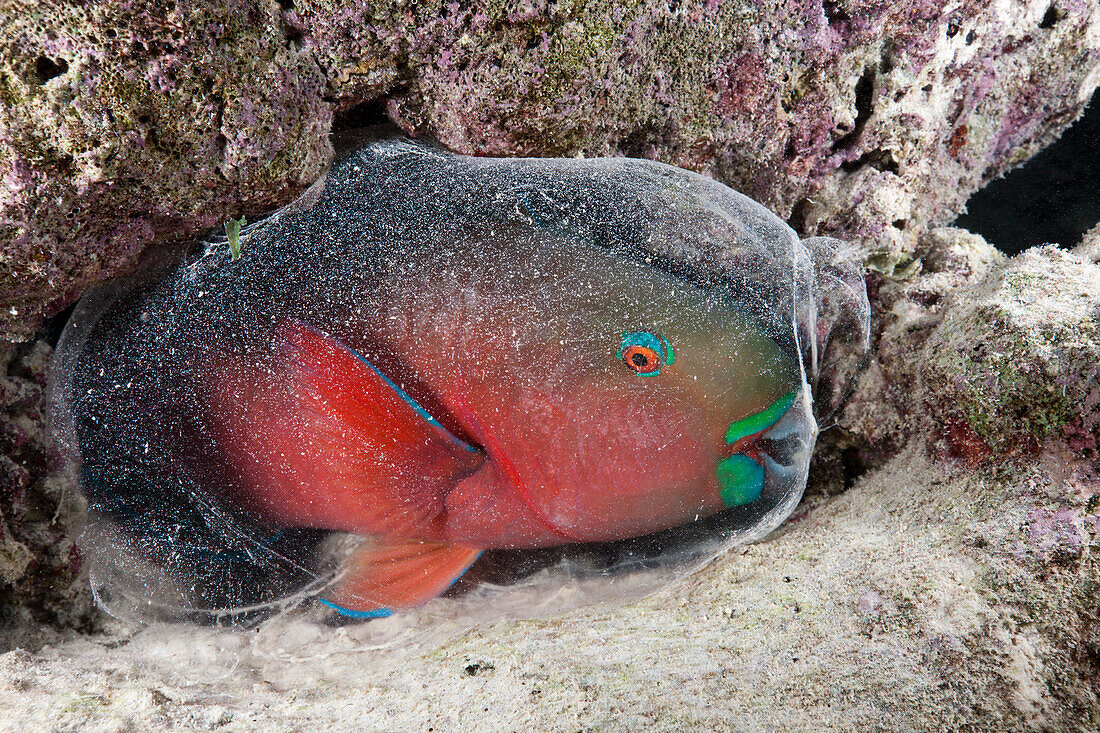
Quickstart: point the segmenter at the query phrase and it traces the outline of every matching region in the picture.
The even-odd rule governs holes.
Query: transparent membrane
[[[52,386],[53,425],[79,469],[90,510],[82,540],[97,600],[109,613],[127,619],[280,625],[310,637],[354,621],[356,644],[381,644],[501,617],[530,617],[649,594],[736,544],[761,539],[791,513],[802,495],[817,429],[813,406],[817,388],[819,417],[836,406],[867,345],[868,312],[859,263],[842,243],[822,238],[803,241],[765,207],[708,178],[658,163],[629,159],[488,159],[454,155],[416,141],[372,139],[346,154],[298,201],[243,229],[238,242],[217,236],[183,251],[158,253],[135,277],[93,288],[78,305],[57,349]]]

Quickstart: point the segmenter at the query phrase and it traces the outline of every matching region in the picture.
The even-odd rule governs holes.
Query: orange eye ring
[[[662,367],[672,364],[675,360],[675,353],[667,340],[659,334],[648,331],[633,331],[621,333],[622,339],[621,345],[617,352],[617,357],[639,376],[646,377],[652,377],[660,374]]]
[[[643,375],[653,374],[659,371],[662,365],[661,355],[651,348],[641,345],[632,345],[622,351],[622,361],[630,368],[637,373]]]

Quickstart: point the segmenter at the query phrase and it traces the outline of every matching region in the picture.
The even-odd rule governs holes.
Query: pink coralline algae
[[[706,173],[768,205],[804,234],[835,234],[893,254],[911,252],[924,228],[952,219],[972,191],[1056,136],[1079,113],[1097,82],[1100,11],[1093,2],[1024,2],[1004,11],[975,0],[955,5],[929,0],[814,0],[658,3],[629,6],[604,1],[577,6],[536,1],[520,5],[278,2],[238,0],[213,5],[161,0],[147,4],[113,0],[89,8],[53,1],[32,6],[0,2],[0,173],[7,182],[0,197],[0,334],[23,338],[91,283],[129,270],[151,242],[190,237],[223,221],[281,206],[321,175],[331,157],[330,133],[390,119],[414,135],[430,137],[461,153],[552,156],[625,154],[656,159]]]
[[[1096,516],[1084,516],[1077,510],[1067,507],[1063,507],[1052,511],[1041,508],[1032,509],[1028,517],[1028,528],[1027,541],[1029,546],[1041,553],[1048,553],[1054,549],[1079,555],[1083,545],[1087,544],[1090,530],[1095,528]]]

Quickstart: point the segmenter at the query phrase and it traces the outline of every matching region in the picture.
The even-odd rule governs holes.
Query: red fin
[[[283,321],[278,328],[275,357],[270,366],[226,358],[211,365],[209,399],[211,431],[240,476],[247,504],[273,519],[289,524],[375,535],[402,533],[429,538],[439,536],[445,491],[484,462],[484,453],[458,440],[358,354],[330,336],[294,321]]]
[[[366,617],[387,615],[387,610],[415,607],[435,597],[451,586],[480,555],[480,549],[446,543],[399,538],[368,539],[349,559],[343,576],[322,601],[346,615]]]

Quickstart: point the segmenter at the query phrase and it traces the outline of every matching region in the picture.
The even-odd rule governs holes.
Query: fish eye
[[[675,359],[674,351],[668,341],[659,334],[647,331],[622,332],[622,341],[616,356],[633,371],[640,376],[655,376],[659,374],[662,367],[673,363]]]

